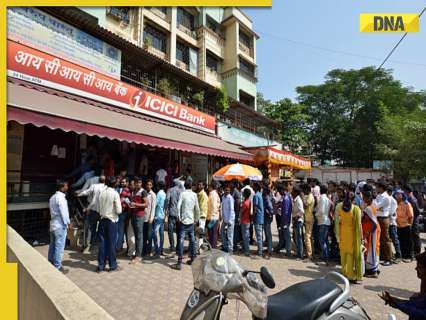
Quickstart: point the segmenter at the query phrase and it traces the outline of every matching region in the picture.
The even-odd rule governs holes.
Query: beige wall
[[[125,39],[135,44],[138,44],[139,36],[139,11],[136,7],[135,9],[131,10],[130,16],[130,20],[129,24],[124,24],[107,15],[105,20],[107,29]]]
[[[238,44],[239,38],[238,34],[239,30],[239,21],[234,21],[228,25],[227,24],[225,35],[226,40],[225,43],[223,71],[224,72],[231,70],[238,67]]]
[[[18,312],[20,320],[60,320],[64,319],[69,320],[114,320],[111,316],[70,280],[64,275],[54,268],[45,258],[16,233],[12,228],[8,227],[8,237],[7,250],[8,262],[14,262],[18,263]]]

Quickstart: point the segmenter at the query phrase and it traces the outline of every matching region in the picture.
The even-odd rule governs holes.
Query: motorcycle
[[[349,281],[343,276],[335,272],[330,272],[324,278],[302,282],[291,286],[275,294],[268,296],[266,287],[272,289],[276,286],[273,277],[266,267],[262,267],[259,271],[252,271],[244,270],[232,256],[219,250],[206,250],[192,263],[192,270],[194,282],[194,288],[187,301],[180,318],[182,320],[219,320],[223,306],[233,299],[242,301],[251,312],[254,320],[335,320],[369,320],[370,318],[362,307],[355,299],[351,297]],[[261,281],[256,275],[260,275]]]

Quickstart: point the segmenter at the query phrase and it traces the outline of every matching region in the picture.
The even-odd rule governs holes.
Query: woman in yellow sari
[[[363,272],[363,261],[361,245],[362,236],[361,217],[361,211],[359,207],[352,203],[351,199],[355,196],[353,191],[348,191],[343,202],[338,204],[336,208],[336,214],[338,217],[339,225],[338,229],[340,253],[341,258],[342,274],[348,278],[351,282],[355,283],[362,280]]]

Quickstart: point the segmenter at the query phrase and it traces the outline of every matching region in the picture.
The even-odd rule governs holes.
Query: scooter
[[[353,320],[370,320],[370,318],[362,307],[355,299],[351,297],[349,281],[343,276],[335,272],[330,272],[324,278],[302,282],[291,286],[271,296],[267,296],[266,287],[272,289],[276,286],[273,277],[266,267],[262,267],[259,271],[252,271],[244,270],[232,256],[219,250],[207,250],[194,260],[192,267],[194,288],[187,301],[180,318],[182,320],[219,320],[223,306],[227,304],[230,299],[241,300],[251,312],[255,320]],[[260,275],[261,281],[256,275]]]

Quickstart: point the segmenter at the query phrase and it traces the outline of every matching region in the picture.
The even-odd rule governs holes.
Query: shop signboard
[[[8,40],[8,76],[20,79],[81,96],[137,112],[215,134],[215,118],[192,108],[175,102],[122,82],[48,54],[25,46],[21,44]]]
[[[264,137],[259,136],[254,134],[228,125],[224,123],[218,122],[218,136],[225,140],[225,141],[240,145],[244,147],[257,147],[264,146],[273,145],[280,149],[281,144],[277,142],[269,140]]]
[[[98,39],[62,21],[35,8],[27,7],[8,7],[8,14],[7,22],[8,32],[8,39],[42,51],[82,66],[87,67],[97,72],[107,75],[116,79],[120,79],[121,69],[121,51]]]

